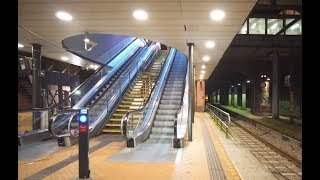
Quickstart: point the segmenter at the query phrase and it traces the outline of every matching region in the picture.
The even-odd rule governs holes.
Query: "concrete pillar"
[[[217,101],[216,100],[216,91],[213,91],[213,103],[214,105]]]
[[[228,106],[231,106],[232,104],[232,91],[231,87],[229,87],[228,98]]]
[[[189,89],[189,96],[188,119],[188,141],[192,141],[192,123],[194,120],[194,105],[193,107],[194,99],[194,94],[193,89],[194,85],[193,76],[193,49],[194,43],[187,43],[188,49],[188,53],[189,59],[188,63],[189,67],[189,85],[188,83]]]
[[[217,103],[220,104],[220,89],[218,89],[217,92]]]
[[[241,103],[241,107],[242,109],[246,109],[246,87],[245,83],[242,83],[242,90]]]
[[[41,98],[41,80],[40,76],[41,64],[41,45],[37,44],[32,44],[32,57],[33,63],[32,61],[33,66],[32,75],[32,108],[40,108],[42,107]],[[40,129],[40,122],[41,113],[39,112],[33,112],[33,130]]]
[[[234,93],[233,98],[234,100],[233,103],[234,101],[233,106],[236,107],[238,106],[238,93],[236,85],[234,88]]]
[[[197,86],[196,85],[197,93],[197,102],[196,100],[197,108],[196,106],[197,111],[203,112],[205,108],[205,81],[201,80],[197,80],[196,82]]]
[[[193,66],[193,73],[192,78],[193,86],[192,90],[194,95],[193,101],[192,105],[193,103],[193,109],[192,113],[193,113],[192,117],[193,117],[194,117],[194,114],[194,113],[196,109],[196,105],[197,91],[196,87],[195,74],[195,66]],[[193,56],[192,58],[192,65],[193,63]],[[194,118],[191,120],[193,121],[191,122],[194,122]],[[192,57],[193,55],[193,49],[192,51]]]
[[[273,49],[272,64],[272,114],[273,118],[278,119],[279,117],[279,82],[278,78],[279,70],[278,55],[278,51],[275,49]]]
[[[63,94],[62,85],[58,85],[58,103],[62,102],[63,100]],[[61,111],[63,108],[63,104],[62,104],[58,107]]]

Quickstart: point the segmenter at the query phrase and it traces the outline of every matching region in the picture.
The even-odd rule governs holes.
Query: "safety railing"
[[[229,138],[229,129],[230,117],[229,113],[226,112],[208,103],[206,103],[206,108],[209,112],[210,114],[213,118],[214,122],[216,122],[217,125],[220,126],[220,130],[224,131],[226,134],[226,138]]]

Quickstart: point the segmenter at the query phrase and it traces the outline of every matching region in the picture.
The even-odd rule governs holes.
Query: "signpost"
[[[90,174],[89,165],[89,156],[88,158],[89,152],[89,142],[88,133],[89,125],[88,127],[89,118],[88,109],[80,109],[79,116],[78,115],[79,129],[79,178],[82,179],[89,178]]]

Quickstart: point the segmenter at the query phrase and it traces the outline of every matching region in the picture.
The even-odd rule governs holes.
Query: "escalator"
[[[167,55],[168,55],[168,51],[164,50],[161,50],[158,55],[155,59],[151,67],[145,72],[141,72],[134,81],[116,109],[109,119],[109,120],[102,132],[107,133],[120,133],[121,120],[123,116],[127,113],[141,108],[149,98],[149,97],[158,77]],[[137,114],[134,118],[134,123],[137,123],[137,120],[142,116]]]
[[[92,99],[97,97],[101,91],[105,90],[109,83],[116,81],[116,78],[119,77],[120,72],[122,72],[127,65],[126,63],[129,62],[144,51],[148,51],[148,46],[151,46],[151,43],[146,44],[143,39],[135,38],[130,40],[126,45],[118,48],[122,48],[122,50],[119,50],[115,55],[109,56],[108,63],[101,67],[91,76],[87,79],[80,85],[71,92],[67,97],[57,104],[55,104],[52,106],[43,108],[21,109],[20,108],[19,112],[33,112],[33,123],[40,122],[41,128],[33,130],[27,133],[18,135],[18,141],[22,144],[33,142],[37,139],[41,140],[45,136],[42,134],[48,134],[60,140],[64,135],[67,136],[67,131],[70,127],[70,124],[68,124],[69,119],[74,117],[78,110],[77,109],[81,108],[90,103]],[[69,101],[74,106],[71,108],[63,105]],[[41,123],[47,123],[47,125]],[[143,44],[145,46],[140,46]],[[44,128],[41,126],[44,125]]]
[[[167,61],[164,65],[163,70],[160,75],[152,96],[149,101],[140,113],[143,117],[138,126],[134,124],[133,118],[138,112],[133,111],[124,116],[121,121],[121,134],[127,141],[127,147],[135,147],[139,144],[144,142],[161,143],[167,143],[172,144],[172,146],[176,148],[184,146],[187,135],[188,115],[190,110],[189,103],[189,89],[188,85],[189,81],[188,77],[189,73],[188,60],[186,56],[172,48],[168,55]]]
[[[79,101],[72,109],[63,111],[58,113],[55,117],[53,121],[53,134],[62,145],[65,137],[75,138],[76,139],[78,135],[78,123],[77,116],[79,109],[86,108],[89,112],[89,136],[92,137],[100,133],[101,129],[106,123],[106,117],[111,113],[123,96],[123,95],[127,90],[132,81],[143,68],[145,66],[154,59],[154,57],[158,52],[160,48],[159,44],[153,43],[149,43],[144,47],[137,51],[128,59],[121,65],[118,71],[114,72],[112,76],[107,77],[108,74],[104,77],[99,80]]]
[[[186,70],[187,64],[186,60],[180,58],[176,56],[171,67],[169,75],[165,85],[165,87],[161,97],[160,102],[153,124],[149,138],[152,139],[170,139],[170,140],[174,138],[174,123],[175,117],[177,113],[180,109],[182,104],[184,85],[185,87],[184,81],[186,74]]]

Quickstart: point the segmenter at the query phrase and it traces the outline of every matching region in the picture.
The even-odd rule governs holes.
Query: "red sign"
[[[79,132],[85,132],[83,133],[88,132],[88,125],[86,124],[87,125],[80,124],[79,127]]]

